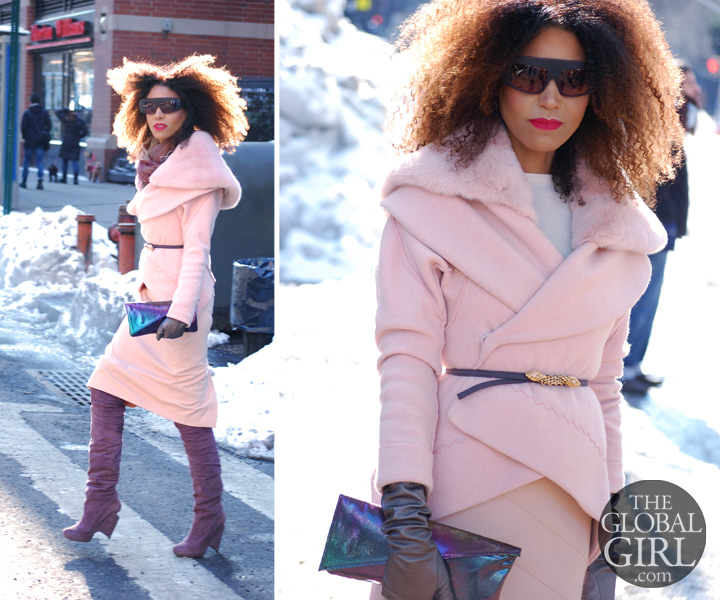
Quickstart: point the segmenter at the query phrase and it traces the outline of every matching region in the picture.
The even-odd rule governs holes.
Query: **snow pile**
[[[280,384],[282,428],[278,435],[278,455],[276,486],[276,599],[297,598],[297,590],[303,590],[302,598],[357,600],[368,598],[368,585],[317,571],[331,519],[339,493],[370,501],[372,475],[377,453],[377,437],[379,384],[375,363],[377,356],[374,340],[375,285],[372,275],[367,273],[345,278],[340,281],[330,280],[317,284],[281,286],[278,293],[279,308],[278,339],[280,346],[279,367],[282,373]]]
[[[90,355],[102,351],[122,317],[122,304],[129,296],[129,288],[119,295],[113,290],[119,286],[115,283],[108,285],[108,279],[119,276],[116,271],[116,246],[109,241],[106,229],[94,222],[92,226],[92,261],[86,272],[83,255],[76,249],[78,224],[75,217],[82,212],[70,205],[57,212],[44,212],[38,208],[30,214],[14,213],[0,217],[0,289],[4,290],[5,300],[15,308],[43,313],[48,322],[55,323],[54,333],[63,341],[82,348]]]
[[[388,153],[382,131],[390,70],[392,46],[378,37],[359,31],[343,16],[344,0],[281,0],[279,7],[280,69],[280,247],[283,259],[281,277],[284,282],[314,282],[370,270],[375,262],[375,247],[385,219],[373,189],[386,166]]]
[[[278,402],[277,367],[278,357],[275,343],[271,343],[246,358],[236,365],[214,369],[215,373],[213,380],[219,402],[218,422],[215,431],[216,437],[223,439],[225,443],[239,450],[242,455],[252,458],[273,460],[275,441],[275,410]]]
[[[70,290],[86,277],[83,255],[76,250],[77,224],[75,217],[81,212],[70,205],[55,213],[46,213],[38,208],[32,214],[13,213],[0,217],[0,288],[15,288],[28,281],[38,284],[44,288]],[[93,264],[90,268],[91,275],[97,269],[111,266],[115,263],[111,255],[115,248],[107,239],[106,230],[97,224],[93,224],[94,233],[93,248]]]
[[[57,327],[58,333],[62,341],[83,350],[88,354],[100,354],[110,341],[125,315],[124,303],[138,301],[135,295],[138,285],[138,271],[132,271],[124,275],[112,269],[102,269],[97,276],[84,278],[79,284],[68,311],[60,317]]]
[[[211,330],[208,335],[208,342],[207,347],[210,348],[228,342],[230,338],[228,334],[220,332],[217,330]]]
[[[60,340],[91,355],[102,352],[122,319],[124,302],[133,300],[132,291],[136,284],[136,272],[122,276],[117,271],[117,248],[108,238],[106,229],[96,223],[92,223],[92,261],[86,273],[83,255],[76,249],[78,224],[75,217],[82,212],[70,205],[57,212],[45,212],[38,208],[30,214],[14,213],[0,217],[0,287],[14,307],[44,313],[49,322],[55,322],[54,332]]]

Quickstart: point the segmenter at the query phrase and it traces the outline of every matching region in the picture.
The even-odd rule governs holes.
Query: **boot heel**
[[[97,530],[106,535],[109,540],[119,520],[119,517],[117,513],[111,513],[101,522]]]
[[[219,525],[216,531],[211,538],[208,545],[213,548],[217,552],[219,552],[219,548],[224,531],[224,522]]]

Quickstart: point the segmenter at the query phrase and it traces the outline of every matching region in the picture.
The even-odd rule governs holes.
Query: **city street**
[[[52,600],[221,599],[270,600],[273,596],[274,572],[274,463],[242,458],[230,447],[220,446],[224,487],[223,504],[227,519],[219,554],[210,548],[203,559],[176,558],[171,548],[185,536],[193,519],[192,486],[183,445],[173,424],[139,408],[127,409],[119,493],[123,504],[119,522],[110,540],[98,532],[90,543],[82,544],[65,540],[61,530],[79,520],[83,507],[90,422],[88,390],[84,386],[95,359],[61,345],[42,313],[6,307],[0,313],[0,544],[3,556],[0,566],[0,600]],[[82,180],[78,186],[46,182],[44,191],[35,190],[33,172],[29,181],[32,189],[20,190],[19,211],[56,211],[68,204],[95,216],[99,224],[106,227],[117,220],[117,207],[132,199],[133,187],[106,183],[94,185]]]
[[[175,558],[171,547],[185,536],[192,520],[192,489],[184,449],[174,426],[139,409],[128,409],[119,492],[123,504],[120,520],[111,541],[98,533],[88,545],[67,541],[60,532],[80,517],[83,504],[89,430],[89,408],[83,384],[88,368],[87,359],[69,355],[67,349],[52,342],[23,314],[2,314],[0,318],[0,543],[4,557],[0,567],[0,599],[13,599],[165,599],[237,598],[267,600],[273,597],[273,463],[238,458],[229,450],[221,450],[225,491],[223,500],[227,521],[220,554],[211,549],[199,560]]]

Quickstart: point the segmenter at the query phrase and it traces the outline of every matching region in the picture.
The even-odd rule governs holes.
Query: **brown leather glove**
[[[156,339],[159,340],[163,338],[169,339],[173,339],[181,337],[188,326],[184,323],[175,319],[167,317],[163,321],[158,328],[156,335]]]
[[[382,529],[386,535],[390,546],[390,556],[386,564],[382,587],[382,595],[392,600],[455,600],[451,585],[447,567],[431,537],[431,530],[429,525],[430,511],[427,505],[425,488],[422,484],[404,482],[391,484],[384,487],[381,503],[385,519]]]

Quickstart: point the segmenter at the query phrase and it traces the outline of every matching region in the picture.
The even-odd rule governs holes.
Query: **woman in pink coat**
[[[128,212],[137,216],[146,243],[140,258],[139,300],[143,302],[171,301],[170,307],[156,334],[131,338],[127,318],[123,321],[87,383],[91,391],[91,435],[85,509],[80,523],[64,530],[66,538],[87,543],[98,530],[110,537],[117,522],[120,502],[116,489],[119,473],[125,405],[139,406],[173,421],[179,430],[187,452],[194,489],[195,515],[189,535],[173,549],[177,556],[200,557],[211,546],[218,550],[225,519],[221,504],[222,487],[219,456],[212,430],[217,419],[217,401],[207,361],[207,337],[212,321],[214,278],[210,269],[210,241],[218,211],[235,207],[240,198],[240,186],[220,154],[220,148],[230,151],[244,139],[247,129],[244,101],[238,94],[237,80],[226,69],[213,66],[212,56],[193,56],[165,67],[125,60],[123,66],[108,71],[108,82],[123,98],[113,126],[119,144],[138,165],[137,194],[128,206]],[[197,333],[184,331],[197,318]]]
[[[372,594],[396,600],[451,600],[454,596],[445,566],[429,536],[428,518],[522,547],[522,553],[509,573],[500,596],[502,600],[577,600],[591,597],[597,582],[588,567],[598,555],[597,522],[612,493],[623,487],[620,422],[620,384],[629,313],[651,277],[648,255],[665,247],[665,232],[651,210],[656,182],[672,173],[682,135],[674,106],[680,101],[678,71],[646,0],[435,0],[405,23],[399,45],[415,60],[416,69],[389,124],[401,156],[382,187],[382,205],[389,216],[382,239],[378,272],[377,335],[382,402],[377,480],[391,552],[382,584]]]

